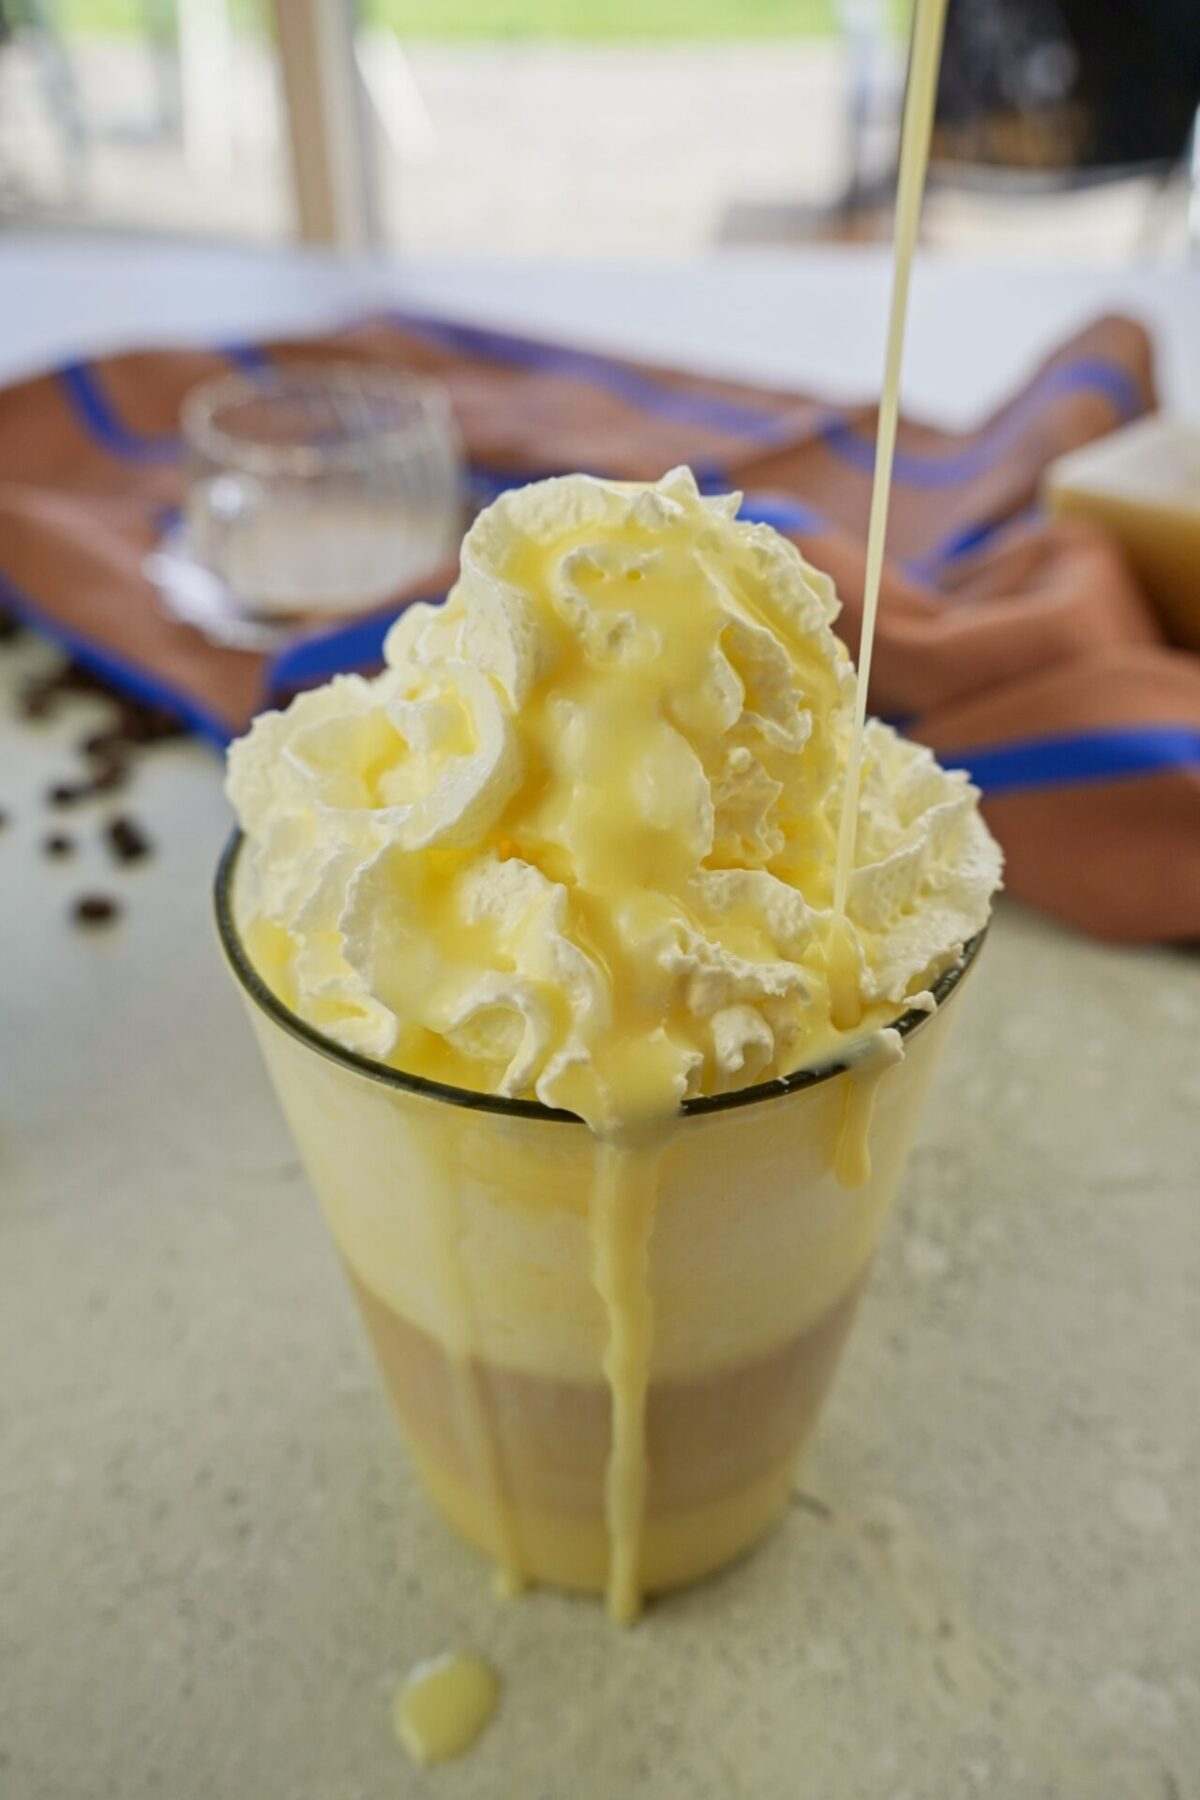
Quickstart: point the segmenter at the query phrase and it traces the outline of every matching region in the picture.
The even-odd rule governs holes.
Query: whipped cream
[[[343,676],[260,718],[230,752],[228,790],[245,834],[237,898],[248,951],[282,1001],[337,1043],[419,1075],[570,1109],[602,1134],[670,1113],[682,1099],[783,1075],[838,1048],[830,935],[836,832],[852,715],[855,671],[832,626],[839,608],[832,584],[771,528],[738,522],[739,495],[703,498],[686,468],[648,486],[569,476],[506,493],[475,521],[464,542],[460,578],[443,606],[412,605],[390,631],[379,677]],[[871,721],[847,916],[859,998],[853,1036],[886,1027],[985,923],[1002,864],[964,773],[942,771],[928,750]]]

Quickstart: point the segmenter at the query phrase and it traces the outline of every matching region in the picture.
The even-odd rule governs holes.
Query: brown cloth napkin
[[[298,640],[271,658],[215,646],[165,613],[142,563],[183,501],[185,474],[177,429],[182,398],[197,382],[229,368],[328,358],[377,362],[437,375],[448,386],[464,440],[476,504],[514,483],[575,469],[645,479],[688,461],[706,488],[745,490],[744,515],[774,524],[836,578],[845,606],[843,634],[857,646],[875,411],[652,367],[432,317],[390,314],[317,341],[136,353],[68,365],[0,393],[0,602],[59,639],[79,657],[138,696],[158,700],[219,742],[243,729],[254,712],[342,668],[375,666],[386,623],[408,594],[383,611]],[[1115,545],[1082,522],[1047,523],[1035,507],[1039,476],[1051,458],[1155,406],[1149,342],[1134,321],[1108,316],[1057,349],[1007,405],[972,432],[950,434],[907,419],[900,427],[871,707],[973,774],[1007,854],[1010,890],[1105,938],[1200,940],[1200,658],[1171,646]]]

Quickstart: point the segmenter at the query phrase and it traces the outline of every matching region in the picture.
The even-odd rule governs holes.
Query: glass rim
[[[266,366],[260,371],[232,370],[198,383],[184,396],[180,415],[183,437],[190,450],[214,462],[260,476],[287,475],[314,477],[335,469],[361,470],[380,454],[420,453],[419,435],[432,425],[454,457],[459,460],[459,435],[449,395],[443,383],[432,377],[386,366],[344,359],[325,362],[298,361]],[[322,389],[336,397],[338,390],[405,399],[418,409],[411,420],[372,428],[333,444],[274,441],[251,435],[241,438],[221,425],[218,416],[223,408],[260,401],[321,394]]]
[[[586,1127],[586,1122],[577,1114],[535,1101],[466,1089],[414,1074],[341,1046],[294,1013],[274,993],[252,963],[234,919],[232,896],[233,880],[245,833],[235,826],[221,854],[213,887],[217,935],[230,967],[246,995],[285,1032],[329,1060],[389,1088],[473,1110],[550,1123],[567,1123]],[[853,1060],[838,1056],[781,1077],[720,1094],[696,1096],[681,1102],[681,1117],[700,1117],[761,1103],[810,1088],[849,1071]],[[962,953],[931,987],[935,1009],[909,1008],[890,1027],[906,1040],[943,1009],[977,958],[989,928],[987,924],[962,947]]]

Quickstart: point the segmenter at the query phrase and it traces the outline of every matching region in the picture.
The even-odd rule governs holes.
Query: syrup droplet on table
[[[463,1754],[477,1740],[495,1713],[500,1691],[499,1677],[489,1664],[475,1655],[457,1652],[447,1652],[414,1668],[395,1698],[391,1717],[396,1736],[411,1758],[420,1766],[435,1764]]]

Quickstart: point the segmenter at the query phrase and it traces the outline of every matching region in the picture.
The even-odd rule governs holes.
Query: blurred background
[[[141,230],[266,242],[294,239],[385,249],[407,258],[674,257],[730,246],[774,246],[886,236],[908,12],[902,0],[460,0],[173,0],[0,0],[0,226]],[[1120,259],[1185,256],[1197,237],[1195,116],[1200,97],[1200,7],[1192,0],[1142,0],[1136,7],[1081,0],[951,0],[926,237],[941,248]]]

